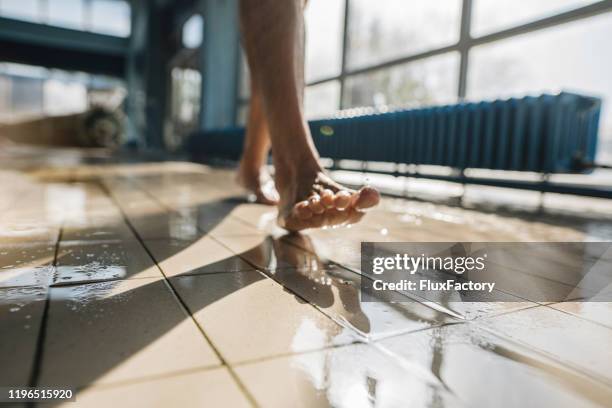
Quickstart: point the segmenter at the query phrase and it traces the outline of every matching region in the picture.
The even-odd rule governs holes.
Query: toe
[[[310,197],[308,201],[310,210],[315,214],[322,214],[325,212],[325,208],[322,202],[321,203],[321,198],[318,194],[314,194],[314,195]]]
[[[351,195],[348,191],[344,190],[340,190],[342,191],[337,192],[335,196],[335,208],[341,211],[347,209],[351,202]]]
[[[329,189],[325,189],[321,194],[321,202],[326,209],[330,209],[335,207],[335,197],[333,191]]]
[[[378,191],[371,187],[363,187],[359,192],[354,195],[353,200],[353,207],[358,210],[370,208],[375,206],[379,203],[380,199],[380,195]]]
[[[294,206],[294,211],[298,219],[305,220],[310,219],[313,215],[313,214],[309,207],[309,202],[307,201],[303,201],[298,203]]]

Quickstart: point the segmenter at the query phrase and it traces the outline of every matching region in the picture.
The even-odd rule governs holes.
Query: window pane
[[[78,82],[63,81],[56,79],[47,79],[44,85],[44,113],[47,115],[59,115],[82,112],[87,109],[87,89],[84,83]]]
[[[607,139],[600,146],[600,153],[612,158],[612,73],[612,53],[601,51],[609,48],[609,42],[612,37],[612,12],[604,15],[487,45],[474,48],[471,53],[469,67],[468,97],[476,99],[494,98],[511,94],[538,93],[563,89],[603,97],[604,101],[602,116],[602,135]]]
[[[246,57],[245,53],[241,51],[240,66],[239,93],[239,97],[245,99],[250,96],[250,75]]]
[[[198,47],[202,44],[203,38],[203,24],[204,24],[202,16],[198,14],[192,16],[184,23],[182,31],[182,43],[184,47],[193,49]]]
[[[237,114],[236,125],[239,126],[245,126],[248,118],[248,104],[243,104],[245,105],[240,105],[238,108]]]
[[[325,117],[329,117],[338,110],[340,94],[340,85],[338,81],[331,81],[313,86],[307,87],[305,91],[305,114],[307,119],[312,119]]]
[[[130,19],[130,7],[125,1],[117,0],[92,0],[91,7],[91,31],[124,37],[129,36],[131,24]]]
[[[414,104],[421,105],[449,103],[456,100],[458,78],[459,56],[456,52],[396,66],[350,77],[346,79],[344,107],[373,106],[379,107],[391,105],[396,106],[410,105]]]
[[[26,21],[37,22],[42,22],[41,10],[39,0],[0,0],[0,15],[3,17],[12,18]]]
[[[48,24],[68,28],[79,29],[84,29],[83,19],[84,13],[83,0],[49,0],[48,5]]]
[[[597,0],[489,0],[475,0],[473,8],[472,34],[478,36],[519,25],[555,14],[563,12],[589,4],[597,2]]]
[[[461,12],[461,0],[382,0],[378,1],[366,0],[350,0],[349,12],[348,65],[351,68],[361,67],[420,52],[453,44],[459,40]]]
[[[310,81],[326,77],[338,75],[341,69],[342,41],[343,20],[344,8],[344,0],[310,0],[305,10],[306,28],[306,67],[305,71],[306,81]]]

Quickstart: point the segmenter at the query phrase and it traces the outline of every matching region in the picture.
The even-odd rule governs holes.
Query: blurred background
[[[445,104],[465,100],[493,99],[566,90],[603,98],[598,160],[612,162],[612,54],[609,43],[612,33],[612,1],[572,0],[379,0],[310,0],[307,11],[306,115],[311,119],[333,116],[337,111],[370,106],[378,110]],[[99,105],[123,116],[120,144],[167,151],[178,150],[193,131],[243,125],[248,111],[248,72],[240,46],[236,22],[237,0],[0,0],[0,123],[13,123],[37,117],[79,114]]]

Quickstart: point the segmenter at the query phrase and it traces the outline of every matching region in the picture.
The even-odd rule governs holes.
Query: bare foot
[[[269,205],[276,205],[279,201],[279,195],[275,187],[274,181],[265,165],[254,169],[250,166],[248,166],[241,162],[236,179],[237,183],[243,187],[251,193],[254,202]]]
[[[376,206],[381,198],[378,191],[370,187],[364,187],[357,191],[349,189],[333,181],[318,165],[312,170],[299,169],[294,176],[285,176],[277,177],[277,185],[280,195],[278,222],[280,226],[290,231],[297,231],[312,228],[318,228],[326,226],[345,225],[356,223],[366,214],[363,210]]]

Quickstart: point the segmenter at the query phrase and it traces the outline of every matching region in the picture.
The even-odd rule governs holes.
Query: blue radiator
[[[531,96],[476,103],[469,103],[390,112],[359,116],[311,121],[310,126],[315,143],[322,157],[363,161],[450,166],[459,169],[472,168],[537,172],[542,173],[569,173],[587,171],[585,164],[594,162],[595,156],[601,103],[599,99],[565,92],[555,95],[544,94],[538,97]],[[199,146],[188,146],[208,155],[236,159],[240,154],[244,130],[237,128],[209,132],[191,140]]]
[[[567,93],[488,102],[472,103],[408,110],[346,118],[312,121],[310,125],[314,139],[322,157],[355,160],[448,166],[461,169],[476,168],[554,173],[568,173],[582,170],[582,163],[593,162],[596,153],[598,126],[601,104],[599,99]]]

